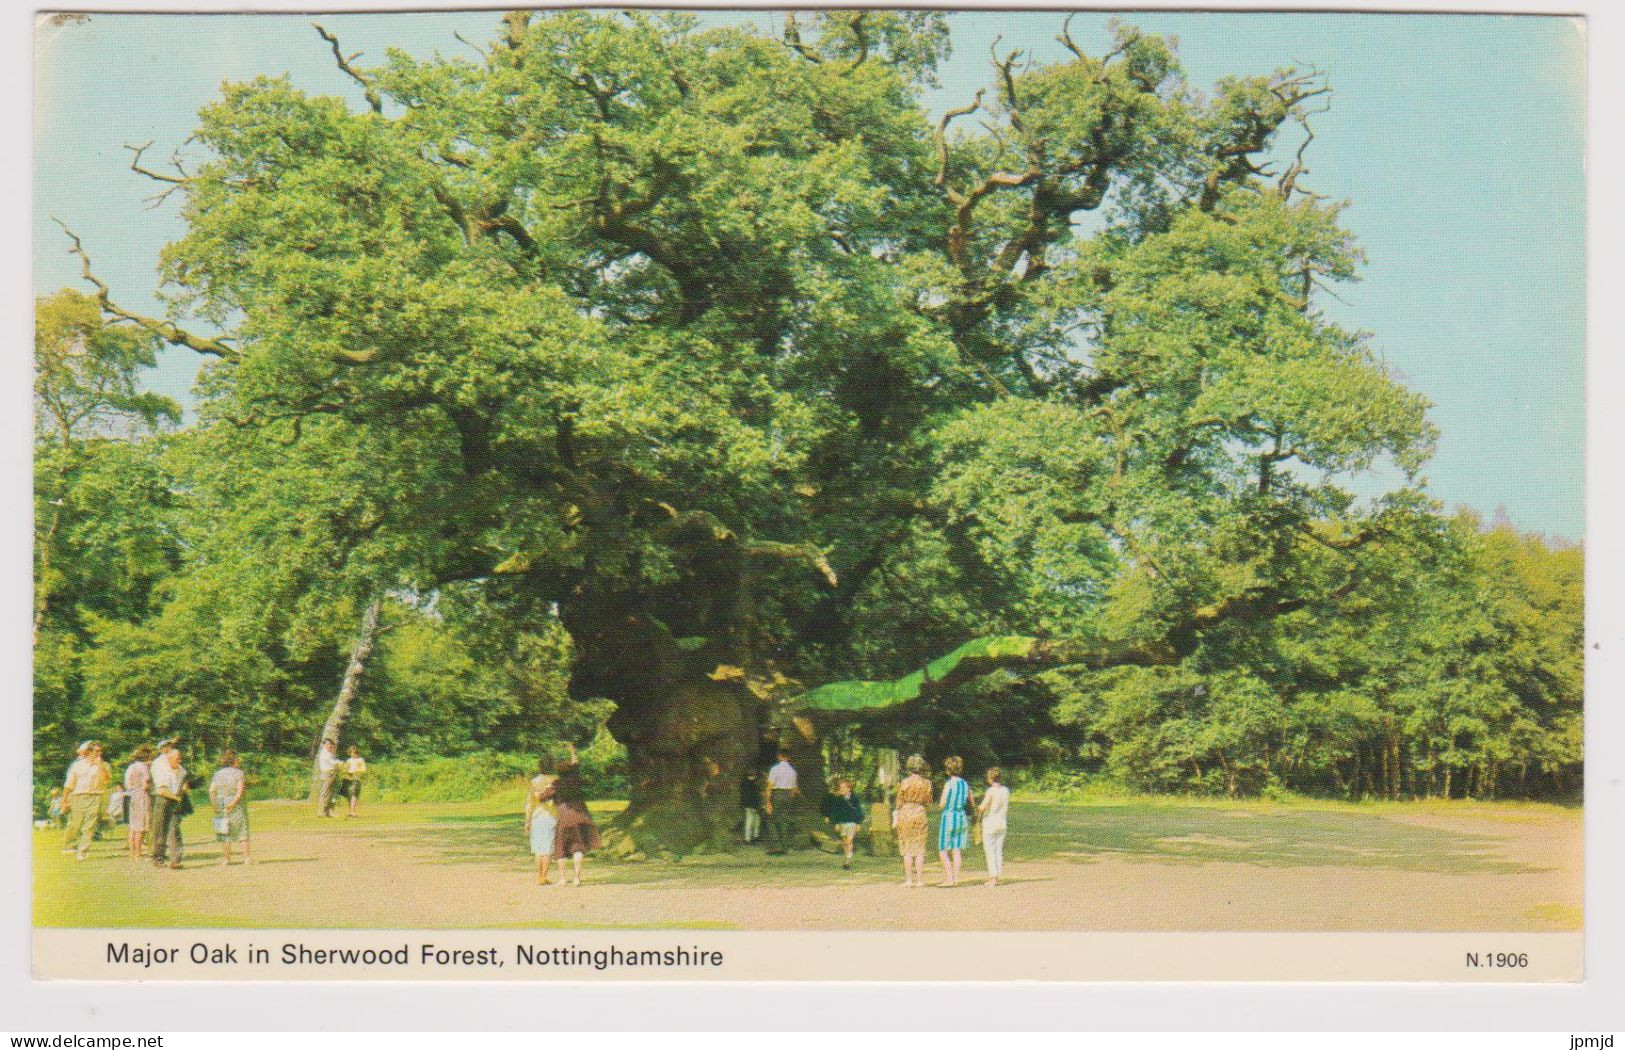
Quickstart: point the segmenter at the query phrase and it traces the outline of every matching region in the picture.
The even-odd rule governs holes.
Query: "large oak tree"
[[[209,356],[202,421],[225,488],[221,528],[264,537],[255,556],[363,608],[376,594],[474,591],[509,624],[562,622],[574,646],[573,692],[615,701],[611,729],[631,752],[627,842],[680,851],[726,841],[733,779],[803,685],[906,675],[970,638],[986,638],[885,694],[853,683],[815,691],[804,710],[844,712],[907,699],[999,667],[1167,665],[1282,614],[1344,601],[1381,570],[1383,546],[1415,540],[1424,503],[1409,487],[1376,502],[1355,500],[1346,478],[1377,464],[1413,481],[1432,444],[1422,399],[1393,380],[1362,339],[1321,316],[1320,289],[1353,277],[1360,255],[1332,206],[1305,185],[1312,118],[1328,92],[1317,73],[1293,69],[1223,80],[1205,97],[1185,82],[1170,42],[1123,27],[1095,54],[1056,22],[1069,59],[1049,66],[995,50],[991,88],[933,119],[921,99],[950,43],[937,13],[852,11],[787,16],[782,33],[702,26],[691,15],[510,13],[481,57],[362,61],[317,27],[352,95],[312,95],[275,76],[232,85],[200,114],[198,163],[169,172],[132,164],[176,192],[188,230],[163,256],[174,320],[132,315],[101,289],[108,312]]]

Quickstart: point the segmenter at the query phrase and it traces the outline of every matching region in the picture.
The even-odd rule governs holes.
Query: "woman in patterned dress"
[[[553,763],[550,757],[544,756],[538,762],[538,773],[529,783],[525,813],[525,827],[529,837],[531,850],[536,860],[538,885],[551,885],[549,871],[555,844],[557,823],[552,802],[558,777],[552,772]]]
[[[127,844],[129,855],[132,859],[138,859],[143,855],[144,839],[150,825],[151,805],[151,773],[150,764],[155,755],[154,749],[149,745],[141,745],[134,753],[123,779],[128,808]]]
[[[962,777],[963,761],[959,756],[950,756],[945,761],[945,771],[948,777],[940,798],[941,817],[938,828],[937,845],[945,876],[943,885],[949,887],[957,886],[962,864],[962,851],[966,847],[969,835],[969,812],[974,803],[968,784]]]
[[[553,798],[556,814],[557,825],[552,857],[561,861],[567,857],[572,858],[574,871],[573,885],[580,886],[584,854],[600,847],[601,839],[588,810],[580,774],[579,761],[574,744],[569,744],[569,760],[560,767],[553,789]],[[563,878],[563,871],[561,863],[561,885]]]
[[[241,842],[243,854],[242,865],[251,864],[250,834],[246,798],[246,777],[240,766],[240,758],[234,750],[228,748],[221,756],[220,767],[211,779],[209,795],[213,810],[213,823],[217,839],[223,847],[221,866],[228,866],[232,860],[232,845]]]
[[[928,768],[924,758],[917,754],[909,757],[906,763],[908,774],[898,786],[892,816],[892,822],[905,872],[905,886],[911,888],[923,886],[923,865],[928,825],[927,808],[932,798],[932,784],[925,774]]]

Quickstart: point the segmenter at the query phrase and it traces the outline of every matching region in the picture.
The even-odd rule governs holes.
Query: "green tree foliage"
[[[1152,768],[1204,754],[1254,754],[1289,700],[1251,669],[1294,623],[1332,632],[1342,610],[1398,592],[1401,563],[1435,547],[1442,526],[1418,485],[1433,439],[1422,399],[1387,372],[1362,335],[1337,327],[1316,307],[1320,288],[1353,277],[1361,256],[1330,205],[1301,185],[1310,117],[1329,89],[1312,70],[1227,78],[1205,95],[1186,82],[1171,42],[1121,25],[1105,54],[1090,54],[1062,30],[1070,58],[1047,66],[996,53],[993,88],[933,121],[920,100],[950,42],[939,13],[855,11],[787,16],[782,34],[701,25],[689,15],[576,11],[506,15],[480,58],[389,56],[365,67],[322,29],[350,98],[305,92],[282,76],[229,85],[199,116],[199,164],[176,185],[187,233],[164,252],[162,273],[177,323],[137,317],[100,295],[109,314],[210,356],[199,425],[170,458],[197,512],[189,566],[164,609],[171,665],[205,655],[216,615],[240,653],[200,663],[199,685],[175,708],[262,728],[312,717],[358,608],[387,593],[406,622],[384,646],[408,693],[430,688],[468,736],[541,718],[566,726],[579,711],[491,693],[539,645],[571,660],[570,693],[615,704],[608,726],[630,751],[627,831],[680,849],[726,838],[729,776],[753,759],[785,696],[833,679],[900,680],[973,638],[1033,640],[961,652],[950,669],[894,691],[904,703],[993,706],[1010,674],[1068,666],[1091,693],[1124,689],[1163,744],[1123,741]],[[1347,478],[1376,465],[1403,479],[1387,498],[1356,501]],[[384,699],[365,716],[382,733],[396,702]]]
[[[1484,532],[1470,515],[1450,520],[1431,557],[1409,557],[1391,585],[1326,617],[1297,613],[1230,645],[1208,647],[1172,668],[1126,668],[1093,676],[1053,672],[1056,720],[1083,731],[1096,767],[1149,790],[1255,793],[1270,788],[1349,797],[1577,797],[1580,785],[1583,678],[1583,551],[1499,527]]]
[[[112,754],[178,732],[204,753],[228,746],[278,755],[304,751],[342,672],[347,635],[359,615],[356,598],[378,575],[346,567],[347,539],[378,498],[377,478],[344,474],[358,462],[312,440],[289,446],[240,439],[241,426],[211,424],[172,433],[177,406],[139,388],[138,370],[154,364],[154,338],[137,323],[107,319],[95,298],[65,291],[36,303],[36,565],[35,770],[51,780],[76,739],[92,735],[107,741]],[[454,588],[436,608],[396,600],[369,687],[370,699],[350,738],[371,752],[463,754],[483,748],[535,752],[566,738],[591,740],[606,716],[604,705],[576,705],[565,694],[570,642],[558,624],[490,639],[480,633],[478,611]]]
[[[167,478],[159,466],[157,429],[178,419],[179,409],[169,400],[139,389],[139,371],[154,364],[157,344],[151,336],[129,326],[107,326],[96,298],[67,290],[36,301],[34,519],[35,758],[62,753],[63,743],[87,731],[92,723],[83,688],[82,669],[93,624],[103,620],[135,621],[150,612],[155,585],[172,571],[178,557]]]

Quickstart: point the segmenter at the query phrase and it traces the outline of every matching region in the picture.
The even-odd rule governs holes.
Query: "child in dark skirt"
[[[554,784],[553,800],[557,821],[553,853],[555,859],[571,858],[573,865],[573,885],[580,886],[584,854],[601,847],[601,838],[588,810],[580,770],[579,760],[574,744],[569,744],[569,759],[559,767],[557,779]]]

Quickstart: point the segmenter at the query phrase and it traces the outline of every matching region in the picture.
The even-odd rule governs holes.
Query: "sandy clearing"
[[[861,857],[849,873],[831,856],[807,850],[780,859],[755,853],[701,864],[589,864],[585,886],[538,888],[527,857],[505,831],[469,832],[436,824],[354,824],[315,831],[286,829],[256,832],[256,866],[225,869],[206,863],[219,855],[210,843],[193,852],[196,865],[178,874],[128,862],[102,846],[95,868],[128,881],[128,889],[186,903],[204,925],[389,928],[666,926],[759,929],[1182,930],[1330,931],[1442,930],[1547,930],[1576,928],[1582,903],[1580,820],[1575,819],[1487,820],[1468,815],[1405,814],[1380,818],[1426,845],[1439,835],[1439,860],[1372,847],[1389,824],[1371,825],[1326,816],[1326,834],[1350,834],[1352,842],[1285,843],[1277,839],[1250,841],[1199,832],[1153,836],[1145,849],[1084,844],[1010,861],[1005,886],[983,886],[980,850],[968,851],[966,883],[954,888],[904,889],[895,857]],[[1261,812],[1239,826],[1266,826],[1276,817]]]

